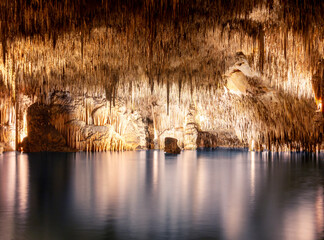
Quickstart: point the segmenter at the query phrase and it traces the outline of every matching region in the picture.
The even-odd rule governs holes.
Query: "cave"
[[[183,155],[191,153],[199,154],[205,151],[242,151],[248,154],[268,154],[269,158],[282,154],[305,154],[320,160],[323,152],[324,114],[322,103],[324,92],[324,1],[318,0],[119,0],[0,0],[0,153],[4,160],[8,154],[52,154],[132,154],[165,152],[172,154],[164,157],[177,158],[172,153]],[[236,239],[228,236],[224,239]]]
[[[248,148],[259,151],[319,151],[323,149],[322,142],[323,129],[322,104],[324,67],[323,56],[323,1],[229,1],[139,1],[17,1],[1,2],[1,52],[0,141],[3,149],[31,152],[48,151],[118,151],[140,149],[163,149],[165,136],[176,138],[180,147],[184,149],[196,149],[202,147]],[[35,119],[34,114],[44,117]]]

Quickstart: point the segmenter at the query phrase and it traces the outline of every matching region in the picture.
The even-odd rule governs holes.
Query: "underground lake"
[[[324,240],[324,0],[0,0],[0,240],[280,240]]]
[[[156,150],[121,152],[79,153],[21,153],[10,152],[0,155],[0,239],[28,240],[35,239],[53,240],[62,239],[233,239],[322,239],[324,227],[324,163],[322,154],[253,152],[241,150],[231,150],[219,149],[213,150],[182,151],[180,155],[165,155],[164,151]]]

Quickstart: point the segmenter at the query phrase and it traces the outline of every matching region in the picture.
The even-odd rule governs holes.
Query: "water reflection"
[[[219,239],[315,239],[324,237],[323,189],[324,185],[323,161],[314,155],[296,154],[277,154],[219,150],[220,151],[185,151],[177,156],[166,156],[162,151],[146,151],[115,153],[60,153],[22,154],[6,153],[0,157],[0,239],[151,239],[200,239],[204,238]]]
[[[27,215],[28,201],[28,179],[29,175],[28,164],[28,160],[26,155],[17,155],[14,153],[8,153],[6,158],[0,157],[0,226],[0,239],[14,239],[15,233],[20,231],[25,225]]]

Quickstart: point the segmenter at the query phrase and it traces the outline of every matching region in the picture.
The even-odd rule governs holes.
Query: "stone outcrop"
[[[53,92],[50,98],[50,104],[44,104],[34,103],[28,110],[27,120],[28,122],[28,138],[25,139],[22,145],[24,151],[32,152],[37,151],[69,151],[73,150],[90,151],[109,151],[135,149],[146,147],[146,135],[145,126],[141,117],[137,112],[129,112],[121,103],[110,108],[109,103],[104,98],[100,97],[76,96],[72,97],[69,92]]]
[[[211,133],[207,132],[199,131],[198,134],[197,141],[196,139],[197,147],[198,148],[216,148],[218,145],[217,136]]]
[[[214,144],[216,140],[216,143],[217,147],[228,148],[246,148],[249,146],[237,137],[236,133],[232,130],[233,131],[227,130],[228,131],[223,130],[219,130],[214,132],[213,133],[212,135],[214,140],[213,142]]]
[[[23,141],[21,146],[25,152],[31,152],[54,151],[58,151],[63,152],[70,151],[72,150],[68,147],[64,137],[60,134],[58,130],[55,129],[53,125],[50,124],[50,109],[47,105],[35,103],[28,108],[27,116],[28,136]]]
[[[164,149],[165,153],[174,154],[178,154],[182,151],[181,150],[178,145],[178,143],[177,145],[178,140],[174,138],[166,137],[165,140],[165,145]]]
[[[162,132],[158,137],[160,141],[159,145],[159,149],[164,149],[165,145],[165,139],[169,137],[176,139],[177,139],[178,142],[176,143],[181,147],[185,146],[184,145],[184,135],[183,128],[174,128],[170,129],[167,129]]]

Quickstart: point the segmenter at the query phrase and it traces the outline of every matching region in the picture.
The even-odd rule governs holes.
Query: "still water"
[[[183,151],[179,156],[167,156],[161,151],[144,151],[117,153],[48,153],[26,154],[6,153],[0,156],[0,240],[77,239],[200,239],[324,239],[324,160],[320,156],[301,154],[274,154],[224,150],[206,151]]]

